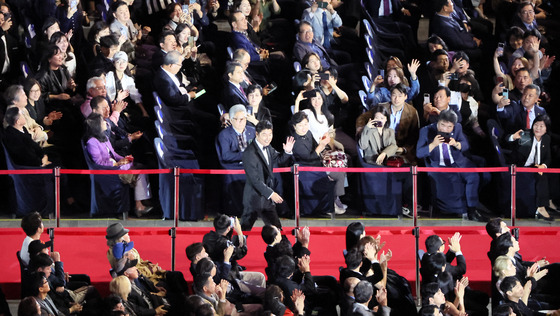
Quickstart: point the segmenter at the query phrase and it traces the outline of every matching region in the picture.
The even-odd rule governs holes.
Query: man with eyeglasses
[[[529,31],[533,29],[537,29],[537,22],[535,18],[535,12],[533,3],[529,2],[523,2],[519,4],[516,17],[514,15],[513,25],[521,28],[524,32]]]

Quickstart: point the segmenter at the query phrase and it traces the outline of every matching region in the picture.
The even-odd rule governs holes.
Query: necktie
[[[447,144],[442,144],[442,150],[443,158],[445,166],[451,166],[451,162],[450,155],[449,151],[448,146]]]
[[[327,14],[325,9],[324,8],[322,15],[322,19],[324,36],[324,40],[323,45],[325,49],[329,49],[330,47],[330,34],[328,26]]]
[[[534,143],[535,143],[534,161],[534,165],[539,165],[540,163],[540,148],[538,142],[535,141]]]
[[[264,146],[263,149],[263,154],[265,158],[266,163],[269,165],[270,165],[269,156],[269,146]]]
[[[383,0],[384,15],[387,16],[391,15],[390,14],[390,0]]]
[[[242,86],[239,86],[239,88],[242,93],[245,98],[246,96],[246,95]]]
[[[526,129],[530,129],[531,128],[530,123],[530,110],[527,110],[526,113]]]
[[[237,134],[239,148],[241,152],[245,152],[244,151],[247,147],[247,143],[244,138],[243,135],[244,134],[239,134],[238,136]]]

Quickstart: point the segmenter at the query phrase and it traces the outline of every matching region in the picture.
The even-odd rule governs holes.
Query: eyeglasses
[[[535,11],[531,10],[525,10],[520,12],[522,13],[520,14],[527,15],[531,15],[535,13]]]
[[[94,88],[97,90],[100,91],[106,90],[106,87],[104,86],[98,86]]]

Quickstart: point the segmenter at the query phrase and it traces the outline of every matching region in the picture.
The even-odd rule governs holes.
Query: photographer
[[[246,293],[258,296],[262,298],[266,289],[266,283],[264,275],[259,272],[242,271],[245,269],[236,262],[243,258],[247,253],[246,237],[243,234],[239,220],[235,217],[231,217],[222,214],[216,217],[213,222],[215,230],[204,235],[203,240],[204,247],[209,256],[218,266],[225,265],[231,268],[229,275],[228,281],[235,281],[241,290]],[[232,236],[234,231],[236,232],[236,236]]]

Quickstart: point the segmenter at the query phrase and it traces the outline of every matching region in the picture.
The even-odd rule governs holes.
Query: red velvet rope
[[[299,167],[298,170],[302,172],[339,172],[362,173],[403,173],[410,172],[410,167],[405,167],[357,168],[337,168],[315,167]],[[172,173],[173,169],[153,169],[131,170],[91,170],[69,169],[60,169],[60,174],[89,174],[104,175],[127,174],[159,174]],[[439,168],[429,167],[418,167],[417,172],[451,172],[455,173],[484,172],[508,172],[511,170],[507,167],[473,168],[457,168],[443,167]],[[243,169],[230,170],[218,169],[180,169],[180,173],[191,174],[246,174]],[[53,169],[27,169],[23,170],[0,170],[0,175],[42,174],[53,174]],[[536,173],[540,172],[547,173],[560,173],[560,168],[547,168],[543,169],[535,168],[520,167],[515,170],[521,173]],[[292,168],[288,167],[282,168],[274,168],[274,173],[283,173],[292,172]]]
[[[20,170],[0,170],[0,175],[6,175],[15,174],[13,175],[22,174],[53,174],[53,170],[51,169],[24,169]]]

